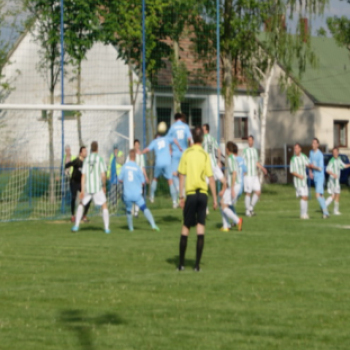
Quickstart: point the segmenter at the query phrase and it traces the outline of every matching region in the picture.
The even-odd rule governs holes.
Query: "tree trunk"
[[[78,68],[77,75],[77,104],[80,105],[81,103],[81,62],[79,62],[78,65],[77,70]],[[78,137],[80,147],[84,146],[83,145],[82,134],[81,113],[81,111],[78,111],[76,115],[77,119],[77,123]]]
[[[272,83],[275,70],[275,65],[270,66],[271,64],[269,66],[270,68],[267,73],[267,75],[265,83],[265,91],[264,95],[262,112],[261,117],[261,144],[260,161],[263,166],[265,164],[266,152],[266,127],[268,108],[270,92],[271,85]],[[262,184],[264,177],[262,173],[261,172],[260,177],[260,181]]]
[[[234,139],[234,90],[233,83],[232,60],[232,56],[229,52],[223,55],[223,77],[224,93],[225,109],[224,128],[225,126],[224,133],[224,139],[225,143],[230,140]]]
[[[49,196],[51,204],[55,203],[55,183],[54,162],[54,150],[53,129],[53,116],[54,112],[53,111],[49,111],[48,116],[48,120],[49,144],[49,159],[50,175],[49,192]],[[54,104],[54,89],[50,88],[50,104]]]
[[[173,109],[174,113],[173,114],[180,112],[181,112],[181,103],[178,96],[175,88],[175,84],[173,82]],[[173,43],[173,60],[172,64],[176,66],[177,69],[179,65],[179,45],[178,41],[174,40]],[[189,118],[189,116],[186,117]]]

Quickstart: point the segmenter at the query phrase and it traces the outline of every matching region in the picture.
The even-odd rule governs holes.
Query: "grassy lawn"
[[[315,199],[311,200],[309,221],[299,221],[299,205],[292,187],[275,185],[265,188],[265,192],[256,209],[257,217],[244,219],[243,232],[221,233],[219,229],[221,220],[219,212],[211,212],[207,224],[207,231],[201,273],[191,271],[195,255],[195,236],[192,231],[187,250],[186,270],[180,273],[175,271],[181,222],[181,210],[171,210],[171,200],[153,212],[161,233],[151,231],[143,216],[134,221],[135,230],[132,234],[127,231],[125,218],[111,218],[112,235],[105,235],[102,229],[102,218],[96,217],[76,234],[70,232],[71,224],[67,221],[31,221],[0,224],[0,350],[74,349],[89,350],[116,349],[135,350],[152,349],[157,350],[270,349],[350,349],[350,297],[350,218],[348,211],[350,204],[349,190],[344,188],[341,206],[342,216],[323,221]],[[237,209],[243,214],[243,199]]]

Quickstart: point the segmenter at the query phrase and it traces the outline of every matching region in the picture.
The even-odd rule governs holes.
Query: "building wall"
[[[316,108],[317,114],[316,125],[316,134],[322,144],[328,145],[328,149],[334,148],[334,121],[347,121],[350,125],[350,108],[331,107],[319,106]],[[348,129],[347,138],[348,148],[342,148],[340,152],[350,155],[350,139],[349,124]]]
[[[96,43],[88,53],[82,65],[82,103],[93,105],[130,105],[129,93],[128,68],[122,60],[117,59],[118,53],[113,46]],[[0,136],[7,141],[1,145],[7,159],[16,158],[19,163],[42,164],[48,164],[48,132],[47,123],[41,119],[41,111],[4,111],[0,111]],[[4,68],[4,73],[11,82],[13,89],[3,102],[11,104],[41,104],[49,103],[48,77],[46,72],[39,71],[41,48],[29,32],[20,42],[10,58],[10,63]],[[107,157],[112,148],[114,143],[119,143],[126,147],[127,143],[119,134],[128,134],[127,116],[120,112],[97,112],[82,112],[82,130],[84,143],[88,144],[93,140],[99,141],[101,145],[101,151]],[[76,84],[74,67],[66,65],[65,82],[65,103],[70,104],[76,103]],[[55,112],[54,119],[54,142],[55,164],[59,166],[61,159],[62,140],[60,112]],[[64,125],[66,143],[70,144],[73,154],[77,153],[79,149],[76,120],[67,120]],[[142,107],[141,102],[142,94],[140,89],[136,105],[135,126],[135,137],[142,138]],[[55,92],[55,104],[61,104],[61,83],[59,78]],[[20,150],[32,150],[26,153]],[[138,80],[135,73],[134,80]]]

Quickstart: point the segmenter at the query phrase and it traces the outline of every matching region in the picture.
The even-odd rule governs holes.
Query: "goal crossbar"
[[[134,142],[134,122],[133,107],[130,105],[89,105],[55,104],[0,104],[0,110],[30,110],[35,111],[35,110],[58,111],[113,111],[122,111],[129,112],[129,131],[130,135],[129,146],[132,150]]]

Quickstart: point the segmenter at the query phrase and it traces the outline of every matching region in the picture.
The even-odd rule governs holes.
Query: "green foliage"
[[[173,97],[175,102],[178,106],[183,101],[187,91],[188,87],[188,72],[185,63],[182,61],[178,62],[173,59],[171,65],[172,69],[172,77]],[[176,112],[180,112],[180,110],[178,111],[174,111]]]
[[[330,31],[332,35],[339,45],[347,47],[350,51],[350,21],[348,17],[342,16],[343,17],[338,17],[328,18],[327,20],[327,24]]]

